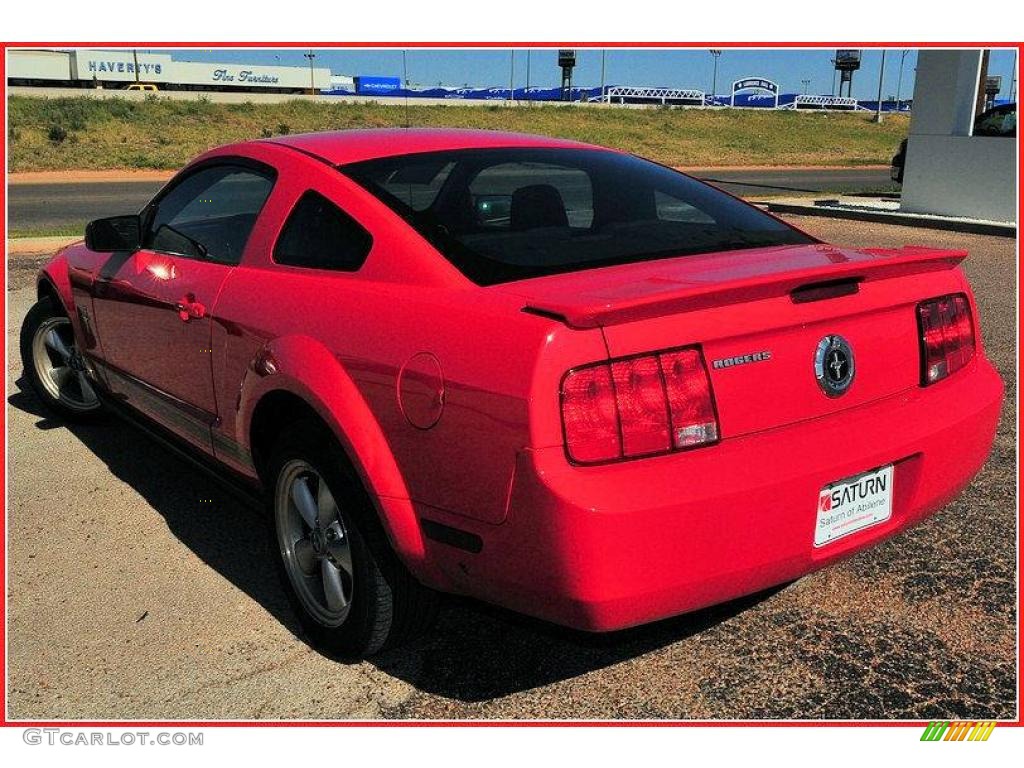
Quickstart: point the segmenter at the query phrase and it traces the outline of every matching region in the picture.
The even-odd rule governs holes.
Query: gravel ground
[[[323,658],[303,643],[270,567],[259,518],[205,478],[132,429],[117,422],[71,429],[46,416],[18,381],[17,330],[32,298],[30,256],[11,265],[8,294],[9,574],[8,716],[21,719],[192,718],[1015,718],[1015,540],[1015,404],[1008,397],[991,459],[962,497],[927,522],[869,551],[778,591],[609,637],[591,639],[467,600],[450,599],[431,635],[372,662],[345,665]],[[1015,391],[1015,243],[1007,239],[803,217],[795,223],[826,239],[850,246],[918,244],[969,248],[967,268],[980,301],[985,342],[1011,393]]]

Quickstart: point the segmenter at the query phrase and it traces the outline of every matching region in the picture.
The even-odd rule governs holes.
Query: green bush
[[[68,138],[68,131],[59,124],[52,124],[48,130],[47,136],[50,141],[56,144],[61,144]]]
[[[120,120],[129,120],[133,119],[136,113],[136,103],[123,99],[109,99],[107,114],[111,119]]]

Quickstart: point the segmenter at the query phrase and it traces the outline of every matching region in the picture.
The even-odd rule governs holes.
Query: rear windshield
[[[595,149],[510,148],[449,151],[398,156],[345,165],[340,170],[395,210],[474,283],[485,285],[603,266],[724,250],[809,243],[816,241],[766,214],[707,185],[662,166],[632,156]]]

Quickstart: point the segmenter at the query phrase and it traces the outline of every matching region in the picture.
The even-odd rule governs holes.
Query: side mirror
[[[141,248],[141,220],[139,215],[127,215],[98,219],[90,222],[86,227],[85,240],[87,248],[95,252],[128,251],[133,252]]]

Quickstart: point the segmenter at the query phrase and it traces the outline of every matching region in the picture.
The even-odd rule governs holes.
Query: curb
[[[909,213],[857,210],[787,202],[783,203],[766,202],[768,212],[861,221],[976,234],[1015,238],[1017,233],[1016,224],[1008,224],[922,215]]]
[[[169,180],[175,175],[176,171],[151,170],[88,170],[70,171],[33,171],[9,173],[6,178],[10,186],[22,186],[46,184],[118,183],[144,182],[149,183],[163,183]]]
[[[54,237],[11,238],[6,240],[6,250],[8,257],[24,256],[54,253],[64,247],[82,239],[81,236],[60,236]]]

